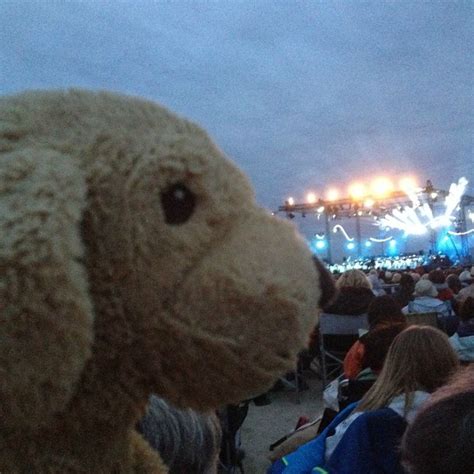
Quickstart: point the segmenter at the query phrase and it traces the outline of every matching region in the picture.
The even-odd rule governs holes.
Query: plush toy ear
[[[89,298],[86,274],[82,264],[83,250],[79,231],[82,212],[86,204],[86,187],[80,171],[74,164],[71,158],[49,150],[32,148],[0,155],[0,289],[0,419],[4,427],[23,428],[44,426],[50,417],[64,409],[73,394],[86,361],[90,357],[93,334],[92,306]]]

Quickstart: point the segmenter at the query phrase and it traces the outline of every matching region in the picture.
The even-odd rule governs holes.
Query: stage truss
[[[447,191],[434,187],[431,181],[427,181],[425,187],[413,189],[409,191],[393,191],[377,199],[366,195],[358,198],[346,197],[339,199],[311,199],[312,202],[295,203],[291,197],[277,210],[292,220],[296,215],[305,216],[316,216],[318,220],[324,219],[325,233],[315,234],[315,238],[325,242],[327,263],[333,263],[332,234],[342,232],[348,244],[352,245],[358,256],[362,256],[361,222],[369,219],[384,231],[403,232],[404,236],[429,234],[430,246],[429,253],[437,253],[437,232],[446,231],[446,238],[459,237],[461,241],[461,248],[457,252],[458,260],[463,263],[468,263],[470,259],[469,237],[474,234],[474,228],[468,229],[469,221],[474,222],[474,213],[468,209],[474,205],[474,197],[464,194],[468,181],[464,178],[460,178],[457,183],[453,183]],[[345,219],[355,219],[355,235],[350,237],[341,223]],[[389,236],[381,239],[376,237],[368,238],[373,242],[389,242],[395,237]]]

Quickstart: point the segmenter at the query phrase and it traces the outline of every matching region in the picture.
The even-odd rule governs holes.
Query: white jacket
[[[423,296],[421,297],[417,297],[401,310],[404,314],[413,313],[424,313],[435,312],[442,316],[447,317],[451,316],[451,308],[449,304],[438,299],[433,297],[427,296]]]

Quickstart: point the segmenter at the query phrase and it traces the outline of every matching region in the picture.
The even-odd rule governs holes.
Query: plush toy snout
[[[215,246],[187,276],[176,296],[172,317],[167,318],[169,340],[159,348],[169,354],[172,346],[179,347],[181,363],[176,364],[176,348],[173,355],[174,366],[161,365],[164,392],[160,394],[175,403],[201,408],[238,401],[267,390],[278,376],[294,366],[296,352],[303,347],[308,331],[316,322],[317,309],[321,294],[319,283],[320,275],[303,241],[296,238],[294,228],[285,222],[267,215],[263,210],[254,209],[237,220],[227,238]],[[166,353],[158,358],[166,361]]]

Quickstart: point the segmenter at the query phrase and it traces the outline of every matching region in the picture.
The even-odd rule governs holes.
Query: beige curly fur
[[[176,405],[203,409],[241,400],[269,388],[276,376],[290,367],[309,327],[313,324],[320,295],[318,275],[305,245],[296,235],[294,228],[257,207],[247,179],[226,159],[200,128],[153,103],[113,94],[71,90],[62,92],[33,92],[0,99],[0,472],[62,472],[166,472],[158,457],[133,430],[151,392],[166,398]],[[178,182],[195,195],[195,208],[185,223],[167,223],[161,194]]]

